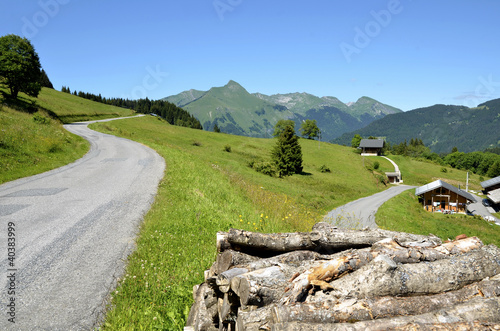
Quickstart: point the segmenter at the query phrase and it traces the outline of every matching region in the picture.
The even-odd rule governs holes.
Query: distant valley
[[[350,146],[354,134],[359,134],[363,137],[375,136],[384,138],[392,144],[396,144],[412,138],[419,138],[435,153],[450,153],[453,147],[457,147],[460,152],[482,151],[488,148],[500,147],[500,99],[495,99],[481,104],[474,108],[469,108],[464,106],[444,105],[436,105],[387,116],[381,119],[374,121],[365,127],[342,135],[331,142]]]
[[[345,104],[335,97],[319,97],[306,93],[275,94],[270,96],[259,93],[252,94],[235,81],[230,81],[224,87],[214,87],[207,91],[190,90],[162,99],[172,103],[184,109],[197,118],[202,124],[204,129],[209,131],[213,130],[215,123],[224,133],[256,137],[271,137],[273,133],[276,122],[281,119],[292,119],[296,124],[296,131],[300,128],[301,122],[307,119],[316,120],[322,134],[321,140],[329,141],[344,134],[364,127],[374,121],[387,115],[401,113],[400,109],[384,104],[368,97],[362,97],[354,103]]]
[[[294,120],[297,133],[303,120],[307,119],[316,120],[322,134],[321,140],[349,146],[354,135],[383,137],[392,144],[398,144],[412,138],[419,138],[435,153],[449,153],[454,146],[463,152],[481,151],[490,148],[500,147],[500,99],[488,101],[474,108],[452,105],[435,105],[404,112],[399,109],[365,96],[354,102],[344,103],[334,96],[319,97],[306,93],[295,93],[268,95],[257,93],[252,94],[235,81],[229,81],[225,86],[212,88],[208,91],[190,90],[163,99],[184,109],[194,116],[202,123],[204,130],[212,131],[215,124],[225,133],[255,137],[272,137],[275,123],[282,118]]]

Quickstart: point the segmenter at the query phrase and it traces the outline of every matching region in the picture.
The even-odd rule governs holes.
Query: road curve
[[[86,122],[65,125],[66,129],[87,139],[91,144],[91,149],[85,156],[74,163],[42,174],[0,185],[0,330],[91,330],[102,317],[108,296],[125,267],[126,256],[132,251],[139,224],[152,203],[165,168],[165,161],[155,151],[139,143],[89,130]],[[14,223],[15,243],[12,239],[8,247],[9,222]],[[8,248],[15,244],[15,260],[8,260]],[[13,310],[15,314],[15,324],[10,321]]]
[[[330,212],[325,216],[324,221],[331,223],[341,228],[357,229],[370,228],[378,228],[375,222],[375,215],[378,209],[383,203],[405,191],[416,187],[414,186],[402,185],[398,185],[376,194],[353,201],[337,208]]]

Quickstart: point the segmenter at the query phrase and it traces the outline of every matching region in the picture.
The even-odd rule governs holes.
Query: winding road
[[[348,203],[335,209],[327,214],[324,219],[325,222],[331,223],[341,228],[358,229],[369,228],[373,229],[378,228],[375,222],[375,215],[378,209],[383,203],[405,191],[416,187],[414,186],[400,185],[398,186],[394,186],[386,190],[367,197],[362,198]]]
[[[91,144],[91,149],[84,157],[69,165],[38,175],[0,185],[0,330],[91,330],[102,318],[110,291],[116,286],[116,279],[123,273],[127,255],[132,251],[139,224],[150,207],[165,169],[165,161],[155,151],[139,143],[89,130],[86,122],[65,125],[66,129],[87,139]],[[15,240],[8,239],[8,232],[15,234]],[[10,251],[10,261],[8,248],[16,248]]]

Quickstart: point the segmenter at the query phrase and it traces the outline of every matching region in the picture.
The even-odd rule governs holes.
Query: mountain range
[[[332,142],[349,146],[354,135],[359,134],[363,137],[375,136],[384,138],[392,144],[397,144],[412,138],[419,138],[435,153],[450,153],[453,147],[457,147],[460,152],[482,151],[488,148],[500,147],[500,99],[495,99],[481,104],[473,108],[463,106],[445,105],[440,104],[396,114],[389,115],[371,123],[365,127],[343,135]]]
[[[362,128],[374,121],[387,115],[401,113],[400,109],[387,105],[368,97],[362,97],[355,102],[346,104],[334,97],[319,97],[306,93],[295,93],[267,95],[259,93],[250,93],[238,83],[232,80],[222,87],[214,87],[207,91],[193,90],[186,91],[163,99],[184,109],[197,118],[202,124],[204,129],[209,131],[213,130],[215,123],[224,133],[256,137],[271,137],[274,131],[274,126],[279,119],[293,119],[297,131],[305,119],[316,120],[322,134],[321,139],[328,141],[338,137],[345,133]]]

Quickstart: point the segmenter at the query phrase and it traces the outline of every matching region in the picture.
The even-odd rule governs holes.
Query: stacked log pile
[[[500,330],[500,249],[493,245],[486,246],[476,237],[461,236],[444,243],[433,235],[425,236],[381,230],[348,230],[338,229],[326,223],[317,223],[309,233],[262,234],[233,229],[225,233],[218,233],[217,240],[218,255],[210,270],[205,271],[205,282],[195,287],[193,293],[194,299],[185,330],[384,330],[388,329],[407,330]]]

